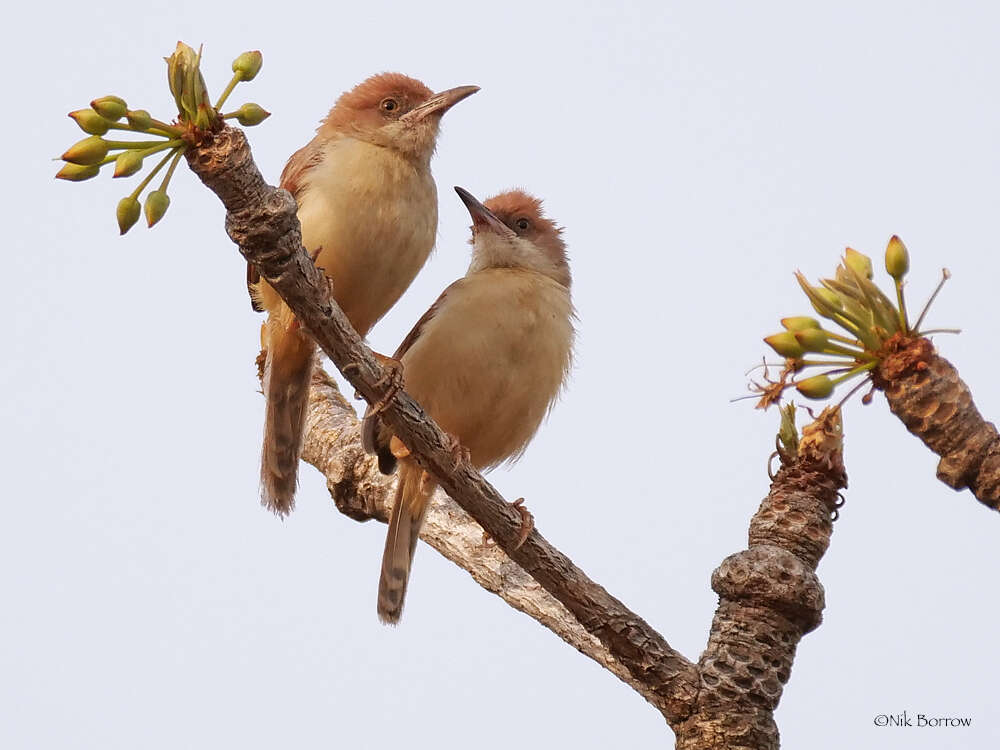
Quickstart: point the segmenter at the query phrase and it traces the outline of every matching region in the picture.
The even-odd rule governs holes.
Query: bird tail
[[[299,459],[301,454],[310,381],[315,357],[315,344],[280,315],[271,315],[266,324],[266,346],[267,352],[264,375],[264,390],[266,397],[266,411],[261,466],[261,497],[263,505],[279,515],[285,515],[293,509]]]
[[[422,479],[423,472],[419,466],[409,460],[401,463],[395,499],[391,514],[381,567],[377,605],[379,619],[386,624],[397,624],[401,617],[407,585],[420,528],[423,522],[433,485],[426,486]]]

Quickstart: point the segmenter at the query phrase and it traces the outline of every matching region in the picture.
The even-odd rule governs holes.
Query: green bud
[[[93,135],[78,142],[72,146],[60,157],[65,161],[80,165],[95,165],[106,157],[109,149],[108,143],[97,135]]]
[[[70,112],[68,116],[72,118],[83,131],[89,134],[98,136],[103,135],[108,131],[111,123],[92,109],[83,109]]]
[[[95,165],[80,165],[72,163],[66,163],[55,176],[58,179],[62,179],[70,181],[83,181],[91,178],[95,176],[99,173],[99,166]]]
[[[820,328],[821,324],[815,319],[808,316],[798,316],[785,318],[780,321],[783,327],[789,331],[796,331],[811,328]]]
[[[257,75],[261,68],[262,64],[262,55],[260,51],[249,51],[241,54],[233,61],[232,66],[233,72],[239,74],[242,81],[251,81]]]
[[[161,219],[169,206],[170,200],[168,196],[164,191],[156,190],[149,193],[146,199],[145,206],[145,213],[149,228],[151,227]]]
[[[91,106],[99,115],[110,121],[114,122],[119,120],[126,115],[127,110],[127,106],[125,101],[119,97],[113,96],[105,96],[92,101]]]
[[[120,234],[123,235],[138,221],[141,213],[141,207],[139,202],[134,196],[126,196],[120,200],[117,206],[116,213],[118,223],[120,230]]]
[[[798,342],[794,334],[789,331],[785,331],[763,338],[764,342],[770,346],[776,353],[785,358],[799,358],[806,352]]]
[[[148,130],[152,125],[152,118],[148,111],[144,110],[131,110],[126,113],[127,122],[134,128],[141,130]]]
[[[798,382],[796,385],[797,390],[804,396],[811,399],[820,400],[829,397],[833,392],[835,386],[830,377],[824,374],[820,374]]]
[[[803,349],[807,351],[819,353],[824,351],[829,342],[827,332],[819,328],[809,328],[793,332],[793,336]]]
[[[847,248],[845,252],[844,263],[856,273],[863,278],[868,279],[872,279],[873,275],[873,267],[871,258],[851,248]]]
[[[113,177],[127,177],[132,175],[141,170],[143,163],[143,157],[141,151],[131,149],[123,152],[118,156],[115,162],[115,169]]]
[[[909,257],[908,252],[905,246],[898,236],[893,235],[888,244],[885,256],[885,267],[890,276],[897,281],[901,280],[909,270]]]
[[[239,123],[244,126],[254,126],[259,124],[271,114],[255,103],[245,103],[236,112],[236,116]]]
[[[840,296],[834,292],[824,287],[814,287],[815,291],[831,306],[838,310],[842,310],[844,306]]]

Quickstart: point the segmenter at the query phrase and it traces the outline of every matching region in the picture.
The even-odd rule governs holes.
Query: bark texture
[[[444,434],[405,391],[398,393],[381,416],[447,494],[485,529],[501,549],[574,616],[584,629],[599,640],[632,677],[646,686],[651,700],[669,721],[685,715],[698,686],[695,666],[675,650],[643,620],[583,573],[572,561],[544,539],[536,528],[519,547],[521,517],[474,468],[465,463],[457,464]],[[223,203],[227,211],[226,230],[243,255],[280,294],[306,330],[368,403],[377,403],[386,393],[390,380],[330,296],[326,277],[317,269],[302,246],[294,199],[288,192],[267,185],[253,161],[243,132],[227,127],[187,153],[189,166]]]
[[[900,419],[909,431],[918,437],[941,458],[936,472],[939,479],[953,489],[960,490],[968,487],[978,500],[994,510],[1000,510],[1000,437],[994,423],[985,421],[973,402],[971,392],[950,363],[936,353],[931,342],[925,338],[901,338],[891,341],[891,350],[874,376],[875,384],[885,392],[891,411]]]
[[[790,673],[798,641],[821,623],[825,594],[814,570],[829,545],[839,492],[847,483],[842,458],[842,433],[839,411],[830,408],[805,429],[796,454],[780,453],[782,465],[750,526],[748,549],[728,557],[712,575],[712,586],[720,598],[707,646],[698,663],[701,686],[692,715],[675,726],[678,750],[707,750],[711,748],[748,748],[772,750],[779,747],[779,735],[773,716]]]
[[[645,684],[635,679],[595,636],[587,632],[564,606],[549,594],[494,544],[484,544],[481,526],[438,488],[433,497],[420,533],[421,539],[448,559],[468,572],[478,584],[548,628],[566,642],[623,680],[655,706],[659,700]],[[396,479],[379,473],[375,457],[367,455],[361,446],[359,421],[353,408],[326,373],[317,368],[312,384],[303,455],[303,459],[317,468],[327,478],[327,486],[338,510],[355,520],[388,522]],[[372,580],[374,584],[377,559],[373,558]]]
[[[807,430],[795,454],[782,454],[782,467],[751,525],[749,548],[726,559],[713,574],[712,584],[720,599],[705,652],[696,665],[671,648],[662,636],[587,576],[535,529],[520,547],[521,517],[472,467],[455,463],[453,451],[441,431],[404,391],[391,400],[382,417],[447,494],[436,495],[421,537],[471,573],[479,583],[534,618],[631,685],[662,713],[677,734],[677,747],[686,749],[777,748],[778,734],[772,715],[788,677],[798,640],[820,623],[824,597],[814,569],[829,543],[838,490],[847,485],[842,463],[839,415],[827,412]],[[226,228],[243,253],[287,302],[302,325],[369,404],[381,400],[388,383],[383,370],[330,297],[327,281],[302,248],[294,200],[287,192],[267,186],[254,164],[243,133],[229,126],[187,154],[190,167],[220,198],[227,209]],[[361,447],[355,413],[326,375],[318,372],[312,383],[304,458],[323,472],[338,509],[355,520],[387,520],[393,479],[381,476]],[[484,547],[480,527],[497,542],[498,547]]]

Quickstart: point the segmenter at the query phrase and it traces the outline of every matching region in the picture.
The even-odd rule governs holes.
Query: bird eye
[[[527,231],[530,227],[530,221],[526,218],[521,218],[516,221],[516,227],[521,231]]]
[[[390,97],[382,100],[380,104],[380,107],[383,112],[390,113],[395,112],[399,108],[399,104],[396,99]]]

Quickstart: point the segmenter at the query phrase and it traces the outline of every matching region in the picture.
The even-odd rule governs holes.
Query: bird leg
[[[527,539],[534,527],[534,521],[533,516],[530,512],[524,505],[524,498],[522,497],[509,504],[520,514],[521,518],[520,529],[514,549],[515,550],[519,549]],[[494,541],[484,529],[482,536],[482,545],[487,547],[495,545]]]
[[[375,388],[387,387],[387,389],[379,401],[372,405],[369,414],[373,416],[383,412],[405,385],[403,363],[393,358],[373,352],[375,358],[385,369],[385,373],[375,384]]]
[[[521,515],[521,527],[517,543],[514,548],[515,550],[520,548],[524,543],[534,528],[534,521],[533,516],[530,512],[524,505],[524,498],[522,497],[510,504]]]
[[[457,470],[462,463],[468,464],[471,463],[471,454],[468,448],[462,445],[456,437],[449,433],[445,432],[445,447],[452,454],[453,460],[452,472]]]

